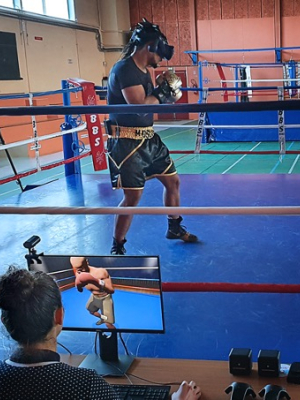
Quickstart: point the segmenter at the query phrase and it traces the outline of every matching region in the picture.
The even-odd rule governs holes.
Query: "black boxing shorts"
[[[174,163],[169,154],[169,150],[163,142],[158,134],[154,133],[154,136],[150,139],[141,139],[141,140],[110,137],[107,142],[107,146],[111,181],[113,189],[143,189],[146,180],[159,176],[164,176],[173,175],[177,173]]]

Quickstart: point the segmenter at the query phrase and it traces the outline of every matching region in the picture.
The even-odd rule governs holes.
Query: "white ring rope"
[[[228,129],[265,129],[267,128],[278,129],[278,125],[203,125],[203,128],[211,129],[214,128],[219,129],[217,128]],[[155,123],[154,128],[163,128],[167,129],[172,128],[187,128],[185,129],[192,128],[196,128],[199,126],[197,125],[160,125],[156,124]],[[300,124],[288,124],[290,125],[285,125],[285,128],[289,129],[290,128],[300,128]]]
[[[39,144],[38,138],[37,125],[36,118],[33,114],[31,117],[31,118],[33,133],[33,140],[34,144],[32,148],[35,152],[35,158],[38,172],[39,171],[41,171],[41,167],[39,155],[39,148],[41,147]],[[29,93],[29,104],[32,108],[33,104],[33,94],[31,93]]]
[[[214,82],[218,82],[219,81],[223,83],[224,82],[228,82],[233,83],[237,82],[238,83],[257,82],[287,82],[296,81],[296,82],[300,79],[296,78],[288,79],[283,78],[281,79],[254,79],[244,80],[246,79],[240,80],[214,80]],[[245,89],[247,89],[246,87]],[[251,89],[251,86],[250,87]]]
[[[46,135],[36,137],[21,141],[4,145],[0,145],[0,150],[4,150],[15,147],[31,143],[35,143],[35,142],[53,138],[56,137],[62,136],[69,133],[78,132],[86,129],[86,124],[84,121],[84,123],[75,128],[69,129],[70,130],[65,130],[58,132]]]
[[[133,215],[138,214],[143,215],[147,214],[152,215],[174,215],[178,214],[191,215],[255,215],[266,216],[270,215],[275,216],[300,216],[300,206],[275,206],[253,207],[92,207],[94,208],[86,207],[28,207],[6,206],[0,206],[0,214],[23,214],[66,215],[79,214],[81,215],[104,214]]]

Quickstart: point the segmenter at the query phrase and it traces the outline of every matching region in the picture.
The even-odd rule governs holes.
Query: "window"
[[[0,80],[18,80],[22,79],[20,76],[20,72],[19,67],[16,40],[16,37],[14,33],[4,32],[0,32]]]
[[[43,2],[40,0],[22,0],[22,7],[24,11],[35,12],[35,13],[44,14],[43,6]]]
[[[59,18],[63,18],[67,19],[68,17],[68,6],[67,2],[64,2],[60,0],[45,0],[46,10],[46,14],[50,16]]]
[[[12,8],[14,7],[13,2],[13,0],[0,0],[0,5],[3,6]]]
[[[33,13],[41,14],[49,17],[65,19],[71,20],[75,20],[74,4],[74,0],[0,0],[0,6],[8,7]]]

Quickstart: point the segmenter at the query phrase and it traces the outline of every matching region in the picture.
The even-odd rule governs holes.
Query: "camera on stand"
[[[32,264],[36,263],[40,264],[41,262],[42,261],[38,258],[43,255],[43,253],[37,254],[37,250],[36,252],[35,247],[41,240],[40,237],[36,235],[34,235],[31,237],[23,243],[23,245],[27,250],[28,248],[28,254],[25,255],[28,265],[28,267]]]

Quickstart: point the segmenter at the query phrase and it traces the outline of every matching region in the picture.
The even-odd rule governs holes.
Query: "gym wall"
[[[77,77],[91,81],[98,85],[102,85],[102,78],[107,75],[112,65],[119,56],[124,39],[123,29],[130,27],[128,0],[122,0],[120,5],[120,0],[88,0],[75,0],[75,10],[78,24],[94,29],[98,29],[102,34],[101,45],[108,50],[100,50],[97,42],[95,33],[69,27],[64,27],[52,25],[41,22],[32,22],[0,15],[0,31],[15,33],[16,37],[18,58],[20,70],[21,80],[1,81],[0,94],[24,93],[60,89],[61,80],[70,77]],[[107,21],[109,21],[110,32],[103,32],[108,30]]]

